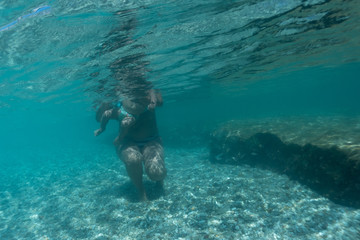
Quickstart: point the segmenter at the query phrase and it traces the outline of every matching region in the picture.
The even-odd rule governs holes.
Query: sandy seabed
[[[135,191],[126,174],[124,166],[117,158],[112,148],[106,147],[100,151],[89,153],[79,149],[67,153],[67,161],[52,159],[32,167],[26,166],[13,173],[3,174],[0,192],[0,239],[133,239],[360,239],[360,211],[335,204],[294,181],[289,180],[286,176],[244,165],[236,166],[230,165],[210,164],[208,148],[194,148],[190,149],[170,148],[165,149],[168,172],[164,191],[160,191],[145,176],[144,180],[150,202],[139,202]]]

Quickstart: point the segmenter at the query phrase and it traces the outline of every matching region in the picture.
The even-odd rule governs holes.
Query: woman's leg
[[[134,145],[132,146],[128,146],[122,149],[119,149],[118,154],[120,158],[125,164],[128,175],[138,191],[141,200],[147,200],[147,198],[142,179],[143,172],[143,168],[142,164],[143,160],[143,157],[138,147]]]
[[[165,167],[164,156],[164,151],[160,140],[155,140],[148,143],[144,146],[143,153],[145,169],[146,173],[151,180],[158,182],[162,185],[162,182],[166,176],[167,172]]]

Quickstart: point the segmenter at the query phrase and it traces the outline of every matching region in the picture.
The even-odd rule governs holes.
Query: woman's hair
[[[112,108],[112,104],[109,102],[103,102],[98,108],[96,114],[96,121],[99,122],[101,121],[102,116],[105,111],[110,109]]]

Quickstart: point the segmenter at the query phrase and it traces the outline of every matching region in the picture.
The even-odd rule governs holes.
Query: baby
[[[137,99],[136,101],[128,99],[114,103],[105,102],[101,104],[96,113],[96,119],[100,124],[100,128],[94,131],[94,135],[97,136],[104,132],[106,128],[108,121],[111,119],[120,121],[121,125],[125,129],[129,127],[134,123],[137,116],[144,112],[148,110],[154,110],[156,106],[162,106],[163,102],[161,93],[157,90],[151,89],[148,96],[143,99]]]

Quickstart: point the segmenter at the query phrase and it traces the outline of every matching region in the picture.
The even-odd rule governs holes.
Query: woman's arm
[[[152,110],[156,108],[155,107],[164,105],[163,104],[163,100],[162,95],[160,91],[161,90],[150,89],[149,94],[149,96],[150,102],[148,106],[148,110]]]
[[[128,132],[129,128],[135,124],[136,120],[135,118],[131,116],[126,116],[128,117],[124,117],[120,123],[120,128],[118,136],[115,139],[113,143],[118,148],[122,143],[124,139]]]

